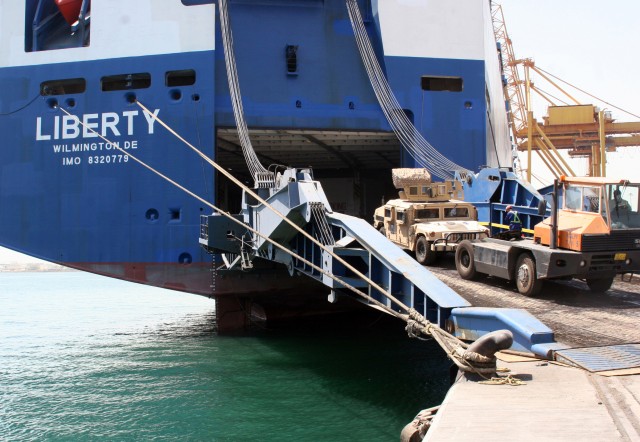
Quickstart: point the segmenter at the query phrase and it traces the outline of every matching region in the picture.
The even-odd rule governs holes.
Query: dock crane
[[[616,152],[618,147],[640,146],[640,121],[628,122],[617,122],[612,117],[611,112],[601,109],[592,104],[583,104],[562,87],[561,83],[640,120],[639,116],[619,108],[561,79],[538,66],[531,58],[519,59],[515,56],[512,42],[508,34],[502,9],[499,4],[492,3],[492,15],[495,35],[502,65],[504,94],[507,105],[511,132],[517,151],[527,152],[528,166],[526,174],[527,181],[531,182],[532,151],[536,151],[543,162],[556,178],[576,175],[564,157],[560,154],[560,150],[568,150],[569,157],[586,157],[589,162],[589,176],[606,177],[606,152]],[[548,103],[547,113],[541,124],[535,119],[532,109],[531,92],[535,92]],[[539,87],[532,81],[532,71],[564,96],[567,102],[561,101]],[[519,66],[524,69],[524,81],[520,75]]]

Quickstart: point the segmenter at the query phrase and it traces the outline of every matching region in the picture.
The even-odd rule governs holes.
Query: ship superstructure
[[[53,0],[1,1],[0,6],[0,209],[0,245],[37,257],[88,271],[152,285],[219,297],[271,291],[302,282],[293,278],[287,283],[270,265],[248,272],[231,272],[212,278],[212,258],[198,243],[201,216],[209,211],[203,204],[134,163],[112,144],[132,153],[193,192],[234,213],[240,209],[240,191],[156,122],[157,116],[206,155],[245,182],[253,184],[241,151],[229,94],[217,2],[201,0],[82,1],[77,17],[64,17]],[[369,219],[383,194],[395,192],[388,177],[391,167],[413,167],[417,163],[400,145],[374,93],[357,47],[345,0],[230,0],[228,6],[244,113],[255,151],[262,164],[274,171],[279,166],[310,167],[322,185],[334,210]],[[482,166],[509,166],[511,155],[497,51],[493,34],[489,1],[467,0],[455,1],[357,0],[367,34],[396,99],[417,130],[447,158],[475,172]],[[143,112],[135,101],[143,103],[151,112]]]

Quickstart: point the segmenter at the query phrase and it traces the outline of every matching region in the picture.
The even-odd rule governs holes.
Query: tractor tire
[[[596,278],[586,278],[586,282],[592,292],[597,293],[603,293],[610,289],[614,281],[614,277]]]
[[[455,260],[456,268],[461,278],[467,280],[474,280],[478,275],[475,267],[474,256],[474,251],[472,243],[468,240],[464,240],[458,244],[455,253]]]
[[[525,296],[533,297],[539,294],[543,285],[543,281],[537,278],[536,267],[533,257],[527,253],[523,253],[518,258],[515,270],[515,279],[518,292]]]

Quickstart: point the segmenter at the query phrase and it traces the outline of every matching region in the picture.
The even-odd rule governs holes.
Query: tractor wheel
[[[455,262],[457,270],[462,279],[469,280],[475,279],[478,275],[475,267],[474,256],[474,251],[472,243],[468,240],[464,240],[458,244],[455,253]]]
[[[525,296],[533,297],[540,293],[543,285],[543,281],[537,278],[535,262],[532,256],[526,253],[522,253],[518,258],[515,270],[515,278],[518,291]]]
[[[589,288],[592,292],[597,293],[603,293],[609,290],[614,280],[613,275],[612,277],[598,278],[587,278],[586,281]]]

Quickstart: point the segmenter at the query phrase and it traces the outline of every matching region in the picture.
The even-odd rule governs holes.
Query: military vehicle
[[[477,211],[473,205],[463,201],[463,192],[460,183],[454,181],[432,182],[429,172],[425,169],[403,168],[391,170],[394,185],[399,191],[399,198],[390,200],[376,210],[374,216],[374,226],[391,241],[402,248],[415,253],[416,260],[421,264],[432,265],[440,254],[454,251],[461,241],[487,238],[489,230],[477,222]]]

